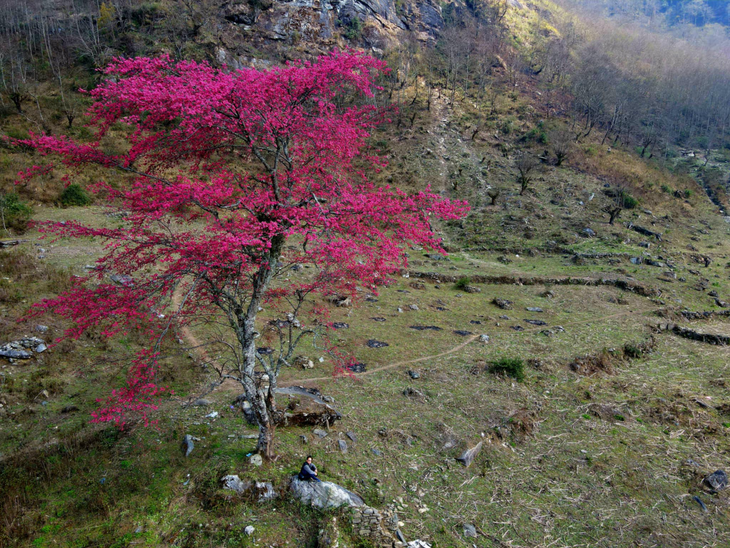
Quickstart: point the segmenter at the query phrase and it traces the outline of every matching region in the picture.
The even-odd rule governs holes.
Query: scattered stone
[[[419,309],[419,307],[418,306],[414,304],[409,304],[411,305],[408,305],[409,310],[414,311],[418,311]]]
[[[355,432],[349,431],[347,433],[346,431],[346,435],[352,442],[356,442],[357,441]]]
[[[36,325],[35,329],[40,333],[45,333],[48,331],[49,327],[45,325],[39,325],[41,324],[37,325]]]
[[[444,307],[440,306],[438,306],[434,308],[438,311],[448,311],[448,309]]]
[[[649,230],[640,226],[629,223],[627,228],[632,229],[637,232],[645,236],[653,237],[660,241],[662,240],[662,235],[658,233]]]
[[[490,339],[488,335],[484,334],[481,334],[479,337],[480,342],[487,343],[488,343]]]
[[[3,347],[0,347],[0,357],[11,359],[30,359],[33,355],[29,352],[21,350],[17,350],[6,348],[7,344]]]
[[[386,320],[386,318],[378,317],[374,317],[370,319],[377,322],[385,322]]]
[[[463,452],[461,456],[455,459],[461,463],[468,468],[476,457],[480,452],[484,441],[480,441],[477,445]]]
[[[294,366],[299,367],[303,369],[310,369],[314,368],[314,363],[308,356],[299,355],[294,358],[293,362],[292,362]]]
[[[430,253],[432,254],[426,254],[425,256],[430,259],[436,261],[448,261],[450,260],[447,256],[435,253]]]
[[[631,257],[630,260],[631,263],[635,265],[639,265],[642,264],[643,260],[641,257]]]
[[[415,380],[420,378],[420,373],[419,373],[416,371],[412,370],[408,370],[407,373],[408,374],[410,378]]]
[[[326,296],[326,300],[331,303],[338,307],[347,307],[351,306],[352,302],[351,297],[334,294],[327,297]]]
[[[432,545],[424,541],[420,540],[413,540],[415,541],[410,541],[406,546],[406,548],[432,548]]]
[[[244,531],[247,536],[251,536],[254,534],[255,528],[252,526],[250,525],[245,527]]]
[[[308,444],[308,439],[306,435],[300,435],[299,437],[303,445],[304,443],[304,445]]]
[[[518,325],[513,325],[515,326],[510,326],[511,328],[512,329],[516,331],[524,331],[524,329],[523,327]]]
[[[718,491],[722,490],[728,486],[728,477],[723,470],[717,470],[711,474],[706,477],[704,481],[710,486],[713,490]]]
[[[389,344],[388,343],[372,339],[371,339],[367,341],[366,345],[371,348],[381,348],[389,346]]]
[[[475,287],[477,286],[468,285],[462,289],[467,293],[473,294],[482,292],[481,288]]]
[[[303,481],[294,476],[291,481],[290,488],[294,495],[299,501],[317,508],[324,509],[330,509],[344,506],[357,507],[364,506],[364,502],[360,496],[334,483],[325,481],[315,482]]]
[[[40,344],[34,348],[34,352],[39,353],[41,353],[47,350],[47,346],[43,343]]]
[[[365,300],[368,302],[378,302],[378,299],[372,296],[367,296]]]
[[[132,286],[134,282],[132,277],[128,275],[113,274],[109,277],[111,281],[119,285],[126,287]]]
[[[249,463],[254,466],[258,467],[262,466],[263,462],[263,457],[259,454],[253,454],[249,459]]]
[[[463,525],[463,533],[465,537],[472,538],[477,538],[477,533],[476,528],[473,524],[469,524],[467,523]]]
[[[440,331],[443,329],[442,328],[435,326],[431,326],[414,325],[409,328],[419,331],[429,330],[436,331]]]
[[[65,414],[78,411],[79,409],[77,406],[73,405],[67,405],[62,408],[60,412],[63,414]]]
[[[317,428],[316,428],[311,432],[315,435],[322,439],[323,438],[325,438],[328,434],[327,432],[321,429]]]
[[[211,401],[206,399],[201,398],[196,400],[192,403],[193,406],[200,407],[205,407],[211,405],[212,403]]]
[[[222,486],[223,490],[231,490],[237,493],[242,495],[246,493],[251,488],[253,484],[250,482],[241,480],[238,475],[227,475],[220,479]]]
[[[472,332],[464,330],[453,330],[454,334],[462,336],[469,336],[473,334]]]
[[[344,322],[335,322],[331,324],[334,329],[347,329],[349,328],[349,324]]]
[[[650,248],[651,244],[649,242],[643,241],[638,243],[638,246],[644,248]]]
[[[382,452],[379,450],[375,448],[371,448],[371,452],[375,455],[378,456],[382,456]]]
[[[274,353],[274,349],[270,347],[260,347],[262,348],[257,348],[256,351],[259,355],[270,355]]]
[[[538,307],[526,307],[526,310],[532,312],[538,313],[542,313],[543,311],[544,310]]]
[[[419,390],[412,388],[409,387],[403,390],[403,395],[407,397],[411,397],[421,399],[425,399],[425,395]]]
[[[505,299],[494,298],[492,302],[495,305],[501,309],[506,310],[508,310],[512,309],[513,302]]]
[[[582,231],[582,233],[588,237],[594,237],[596,236],[596,232],[590,228],[584,228]]]
[[[367,364],[358,362],[359,363],[352,363],[347,365],[346,367],[350,372],[357,373],[362,373],[366,371],[366,365]]]
[[[730,305],[726,302],[719,299],[715,299],[715,303],[718,307],[723,308],[728,308]]]
[[[548,324],[546,322],[542,320],[526,319],[525,322],[536,326],[544,326]]]
[[[341,452],[344,453],[348,453],[348,448],[347,444],[345,440],[338,440],[338,446]]]
[[[188,457],[192,452],[194,448],[194,440],[193,436],[189,435],[185,435],[181,443],[181,450],[184,457]]]
[[[220,415],[219,414],[217,411],[214,411],[205,416],[205,418],[215,419],[216,418]]]
[[[425,290],[426,288],[425,284],[423,282],[413,281],[408,285],[412,288],[418,290]]]
[[[717,292],[718,291],[713,290],[708,293],[709,296],[712,297],[717,298],[719,296]]]

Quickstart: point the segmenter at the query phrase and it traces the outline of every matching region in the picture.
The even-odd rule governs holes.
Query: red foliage
[[[427,192],[408,194],[396,188],[375,186],[353,162],[381,165],[379,158],[363,158],[362,151],[371,130],[384,119],[383,111],[372,106],[374,76],[386,70],[384,63],[366,55],[348,52],[262,71],[251,69],[229,71],[190,61],[174,62],[168,57],[115,60],[104,72],[107,81],[90,93],[95,102],[90,111],[91,122],[98,130],[96,143],[82,144],[61,137],[35,136],[27,143],[44,153],[58,155],[65,164],[80,168],[92,164],[129,175],[127,182],[115,188],[101,183],[111,204],[126,212],[124,228],[96,228],[73,222],[44,224],[43,230],[64,237],[96,237],[107,241],[106,252],[91,275],[101,282],[111,274],[132,276],[126,283],[78,285],[75,290],[36,305],[36,312],[53,311],[76,322],[67,335],[76,336],[91,326],[101,326],[109,335],[131,322],[154,321],[176,292],[184,297],[174,316],[181,323],[217,309],[227,315],[246,357],[254,338],[252,324],[260,303],[314,292],[354,292],[357,286],[373,290],[376,283],[407,264],[403,245],[415,245],[441,250],[428,218],[456,219],[465,214],[466,206]],[[116,399],[127,403],[95,417],[106,420],[157,394],[153,385],[155,359],[138,358],[131,370],[132,381]],[[318,273],[312,282],[269,287],[270,280],[296,264],[314,264]],[[111,130],[126,135],[127,147],[123,153],[108,154],[101,140]],[[275,379],[278,367],[266,372]]]

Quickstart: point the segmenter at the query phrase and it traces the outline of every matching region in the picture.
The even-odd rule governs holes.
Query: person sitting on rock
[[[301,470],[298,476],[298,480],[307,481],[321,482],[321,480],[317,477],[318,473],[316,466],[313,463],[313,458],[311,455],[306,458],[305,462],[302,466]]]

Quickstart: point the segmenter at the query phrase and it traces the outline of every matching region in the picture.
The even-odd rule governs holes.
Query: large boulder
[[[295,498],[304,503],[320,509],[331,509],[345,506],[354,507],[359,507],[364,505],[363,499],[356,494],[334,483],[325,481],[317,482],[303,481],[294,476],[291,481],[290,488]]]

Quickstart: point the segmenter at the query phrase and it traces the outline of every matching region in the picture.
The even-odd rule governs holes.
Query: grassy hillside
[[[89,423],[90,413],[124,378],[130,357],[146,340],[135,331],[110,341],[93,332],[76,341],[63,341],[29,360],[0,361],[0,546],[186,546],[316,547],[319,530],[337,520],[343,546],[370,547],[352,528],[346,511],[320,512],[293,501],[286,490],[306,454],[314,454],[321,476],[359,493],[374,508],[394,506],[407,540],[419,538],[438,547],[658,546],[695,547],[730,545],[728,490],[714,492],[703,480],[710,472],[727,467],[730,426],[728,347],[681,337],[683,327],[700,334],[729,336],[726,302],[730,302],[730,226],[719,210],[727,204],[722,193],[705,193],[707,177],[727,178],[729,158],[723,150],[680,152],[643,159],[634,146],[614,145],[597,132],[567,143],[561,166],[555,157],[563,135],[574,127],[561,89],[546,94],[529,72],[512,83],[508,66],[495,68],[494,94],[449,89],[448,81],[415,76],[396,89],[401,113],[372,137],[372,148],[387,157],[390,165],[374,178],[411,190],[430,186],[450,197],[468,200],[473,210],[465,220],[438,227],[450,253],[447,261],[413,250],[409,270],[373,298],[342,309],[329,304],[331,321],[346,325],[328,332],[330,340],[365,366],[364,371],[335,378],[334,364],[319,343],[300,350],[315,363],[314,369],[286,368],[279,383],[320,389],[342,416],[321,439],[311,428],[283,427],[276,431],[277,459],[257,467],[249,461],[257,434],[234,403],[238,390],[226,385],[208,394],[214,376],[192,327],[163,349],[161,380],[175,391],[154,414],[155,425],[130,424],[125,430]],[[97,241],[46,240],[32,227],[3,239],[20,243],[0,250],[0,344],[35,335],[50,343],[68,327],[56,317],[19,321],[33,302],[66,290],[102,252]],[[15,189],[33,209],[33,220],[80,220],[95,225],[124,226],[124,218],[109,216],[99,202],[85,207],[60,207],[63,168]],[[263,505],[222,490],[220,478],[228,474],[272,483],[280,497]],[[5,147],[0,158],[4,188],[38,160],[20,147]],[[616,188],[638,201],[611,225],[605,209],[615,203]],[[19,138],[31,128],[24,117],[6,112],[3,131]],[[537,160],[522,193],[518,163],[527,154]],[[455,459],[481,441],[482,450],[468,469]],[[190,457],[183,457],[179,444],[186,433],[197,438]],[[298,398],[281,395],[280,405],[296,407]],[[84,186],[100,174],[72,175]],[[660,239],[636,232],[634,225],[662,235]],[[75,137],[90,138],[82,127],[70,129]],[[519,381],[499,368],[509,365]],[[369,340],[389,345],[371,349]],[[204,396],[206,405],[190,405]]]

